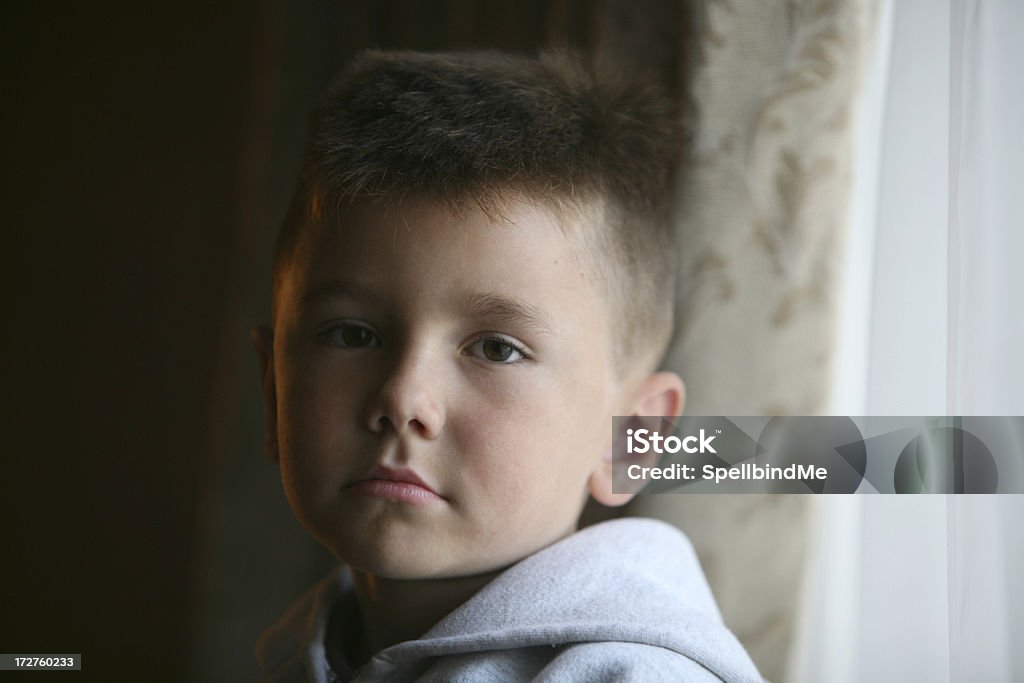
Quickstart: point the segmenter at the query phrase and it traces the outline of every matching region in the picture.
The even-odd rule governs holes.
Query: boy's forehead
[[[549,312],[564,294],[582,295],[598,288],[591,257],[572,216],[529,201],[506,202],[499,214],[470,206],[453,208],[425,200],[407,200],[399,204],[354,203],[341,209],[335,219],[308,226],[291,264],[289,297],[296,305],[339,295],[369,297],[372,291],[398,283],[432,289],[456,285],[470,309],[508,317],[532,318],[542,325],[553,323]]]
[[[452,206],[424,199],[407,199],[397,203],[361,202],[346,205],[330,220],[317,221],[307,228],[299,250],[300,264],[310,277],[315,278],[319,270],[328,272],[346,267],[362,269],[367,258],[381,263],[430,258],[443,261],[457,262],[471,259],[483,270],[506,269],[511,262],[534,266],[545,261],[545,255],[557,253],[563,260],[559,265],[582,267],[587,259],[586,241],[577,216],[569,211],[557,211],[540,203],[514,200],[483,208],[472,204]],[[563,261],[568,255],[573,263]]]

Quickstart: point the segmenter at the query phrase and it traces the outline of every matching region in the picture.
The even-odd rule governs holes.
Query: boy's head
[[[458,577],[508,565],[571,532],[588,492],[607,505],[625,501],[610,490],[611,414],[678,414],[683,388],[675,375],[654,372],[672,331],[674,249],[670,210],[674,164],[681,143],[672,107],[645,86],[600,74],[577,59],[561,54],[532,59],[487,53],[443,55],[371,52],[355,62],[322,102],[296,194],[278,244],[274,270],[274,327],[259,330],[256,337],[263,364],[270,451],[279,461],[291,505],[308,530],[354,568],[392,578]]]

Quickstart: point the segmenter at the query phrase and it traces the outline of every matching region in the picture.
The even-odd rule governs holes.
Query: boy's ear
[[[274,462],[278,462],[277,413],[276,382],[274,366],[273,341],[274,337],[273,328],[268,325],[260,325],[252,329],[251,336],[260,366],[260,371],[265,417],[265,447],[268,458]]]
[[[644,416],[677,417],[682,414],[685,402],[685,386],[681,378],[676,373],[664,371],[653,373],[641,382],[636,391],[632,402],[631,415]]]
[[[685,386],[682,380],[677,374],[670,372],[657,372],[646,377],[637,387],[631,400],[630,415],[642,417],[648,416],[674,418],[682,414],[685,400]],[[606,506],[614,507],[623,505],[630,501],[636,492],[615,493],[612,489],[613,475],[613,460],[609,452],[591,475],[589,482],[589,489],[592,497],[598,502]]]

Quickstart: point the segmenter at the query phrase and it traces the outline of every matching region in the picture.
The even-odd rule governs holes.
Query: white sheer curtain
[[[876,59],[859,110],[859,153],[832,401],[833,413],[855,415],[1024,415],[1024,148],[1024,4],[1018,0],[881,0]],[[805,586],[791,678],[801,681],[1024,681],[1024,496],[861,496],[821,498],[816,557]]]

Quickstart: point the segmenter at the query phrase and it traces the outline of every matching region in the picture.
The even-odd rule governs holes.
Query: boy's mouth
[[[384,498],[406,503],[423,504],[437,501],[446,500],[422,480],[413,470],[406,468],[392,468],[381,465],[376,465],[367,476],[350,485],[346,488],[356,493],[370,497]]]

